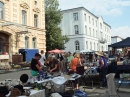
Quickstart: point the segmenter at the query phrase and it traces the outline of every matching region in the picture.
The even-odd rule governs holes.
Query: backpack
[[[87,97],[87,94],[84,92],[80,90],[76,90],[75,92],[75,96],[78,97]]]
[[[16,97],[21,95],[21,91],[17,88],[13,88],[11,91],[11,93],[9,97]]]

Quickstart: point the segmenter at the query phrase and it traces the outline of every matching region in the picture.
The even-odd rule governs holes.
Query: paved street
[[[25,73],[29,75],[30,77],[30,70],[21,70],[23,71],[18,71],[17,73],[17,71],[5,73],[4,74],[0,74],[0,81],[2,81],[6,79],[16,79],[20,77],[20,75],[24,74]]]
[[[0,81],[4,81],[6,79],[16,79],[20,77],[20,75],[24,74],[25,73],[29,75],[30,77],[30,70],[24,70],[20,71],[16,72],[18,71],[16,71],[8,73],[2,74],[0,74]],[[108,89],[101,89],[97,87],[92,88],[94,89],[85,89],[86,93],[87,91],[88,97],[109,97],[108,94],[109,93],[105,91]],[[129,94],[130,96],[130,85],[122,85],[119,92],[117,93],[121,96],[119,97],[130,97]],[[82,89],[84,88],[80,87],[81,90],[84,90]]]

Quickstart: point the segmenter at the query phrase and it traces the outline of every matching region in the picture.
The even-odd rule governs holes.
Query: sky
[[[95,15],[98,16],[102,16],[104,21],[105,22],[111,26],[111,35],[114,36],[119,36],[123,38],[130,37],[130,0],[59,0],[60,9],[63,10],[79,7],[84,7]]]

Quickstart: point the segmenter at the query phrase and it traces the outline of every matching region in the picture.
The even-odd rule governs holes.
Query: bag
[[[87,94],[84,92],[80,90],[76,90],[75,92],[75,96],[80,97],[87,97]]]
[[[84,71],[84,66],[79,66],[81,67],[76,67],[76,73],[82,75],[84,74],[85,70]]]
[[[63,97],[72,97],[74,95],[74,91],[73,90],[69,90],[64,93],[61,93],[59,94]]]
[[[25,93],[25,92],[22,85],[17,85],[13,87],[16,88],[20,90],[21,94],[21,95]]]
[[[11,91],[11,93],[9,97],[16,97],[21,95],[21,91],[19,89],[15,88],[14,87]]]
[[[0,97],[5,97],[5,94],[6,96],[9,92],[8,87],[4,86],[0,86]]]
[[[68,72],[68,75],[74,74],[74,70],[73,72],[72,70]]]
[[[77,67],[80,67],[81,66],[80,61],[82,60],[78,59],[78,62]]]

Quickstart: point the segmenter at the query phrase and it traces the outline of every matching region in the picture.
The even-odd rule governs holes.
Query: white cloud
[[[73,8],[80,7],[82,6],[88,9],[88,10],[92,11],[97,15],[101,15],[118,16],[122,14],[122,7],[126,6],[130,6],[130,1],[124,0],[90,0],[92,1],[88,0],[59,0],[60,4],[60,8],[63,10]]]
[[[114,36],[119,36],[123,38],[130,37],[130,27],[126,26],[122,26],[124,27],[113,28],[111,31],[111,35]]]

